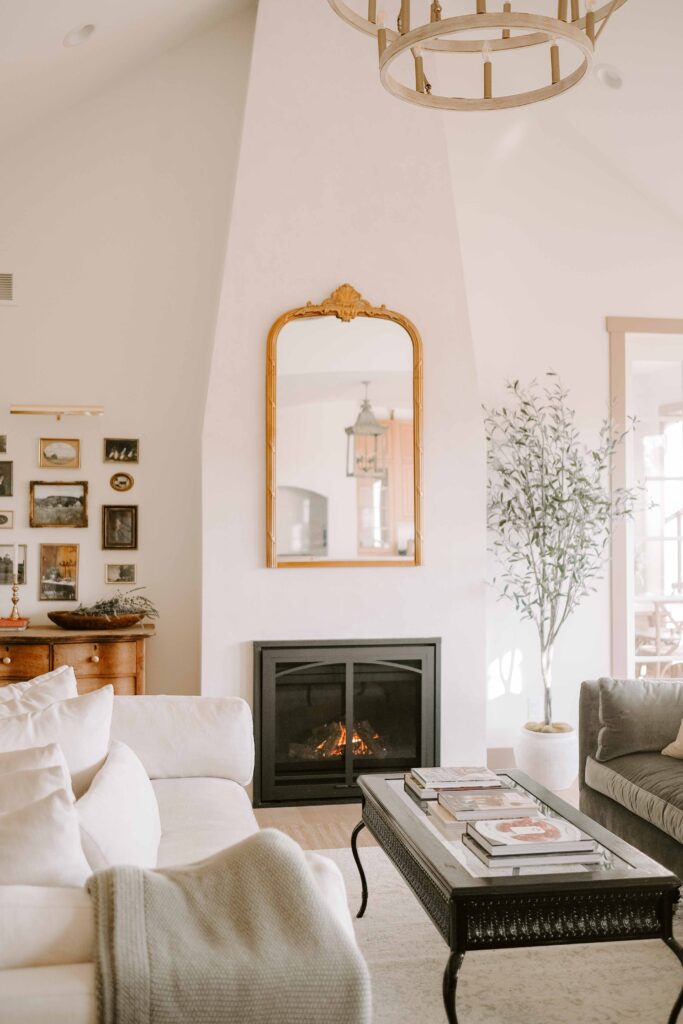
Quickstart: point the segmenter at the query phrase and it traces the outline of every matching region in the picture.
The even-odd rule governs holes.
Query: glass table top
[[[410,810],[442,845],[447,853],[457,861],[458,865],[465,869],[472,878],[491,879],[496,878],[567,874],[574,876],[588,873],[632,870],[633,866],[596,841],[594,850],[602,856],[598,863],[576,864],[537,865],[525,867],[502,867],[489,868],[461,842],[461,837],[447,838],[439,828],[433,824],[430,815],[423,810],[418,802],[405,791],[403,779],[386,781],[392,791]],[[539,813],[549,818],[556,818],[564,820],[562,815],[539,799],[509,776],[503,775],[504,784],[531,797],[538,808]]]

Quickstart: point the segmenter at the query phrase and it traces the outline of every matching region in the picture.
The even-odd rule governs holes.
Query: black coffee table
[[[455,1001],[458,972],[467,951],[542,945],[652,939],[663,940],[683,964],[683,948],[673,936],[672,921],[681,883],[673,874],[517,770],[498,772],[514,786],[533,795],[543,813],[564,818],[594,838],[603,854],[603,862],[566,873],[528,873],[528,869],[510,869],[506,876],[491,877],[486,868],[459,842],[448,842],[429,821],[422,807],[404,792],[402,775],[363,775],[357,779],[363,795],[362,819],[353,831],[351,846],[362,882],[362,902],[357,917],[363,917],[369,894],[357,847],[357,836],[366,826],[405,879],[451,950],[443,977],[443,999],[449,1024],[457,1024]],[[668,1017],[668,1024],[676,1024],[683,1004],[683,990]]]

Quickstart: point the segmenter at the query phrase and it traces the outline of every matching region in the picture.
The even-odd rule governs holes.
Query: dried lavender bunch
[[[114,616],[126,614],[138,614],[143,615],[151,619],[155,619],[159,617],[158,611],[152,601],[138,592],[145,588],[137,587],[126,592],[116,591],[113,596],[104,598],[89,606],[85,607],[81,605],[75,610],[74,614],[87,615],[99,615]]]

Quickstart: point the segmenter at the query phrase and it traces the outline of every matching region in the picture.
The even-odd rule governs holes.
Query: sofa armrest
[[[225,778],[244,786],[250,782],[253,773],[254,757],[253,725],[250,706],[241,698],[152,695],[146,696],[117,696],[114,700],[111,737],[127,744],[138,755],[151,779],[203,777]]]
[[[587,757],[595,757],[598,744],[598,734],[600,729],[599,710],[599,681],[586,681],[581,684],[579,707],[579,785],[580,789],[585,788],[585,766]]]

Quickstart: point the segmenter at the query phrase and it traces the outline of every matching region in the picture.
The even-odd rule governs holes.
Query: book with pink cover
[[[439,792],[438,802],[458,821],[485,819],[521,817],[532,815],[538,812],[538,806],[529,794],[510,789],[503,789],[493,792]]]
[[[467,823],[467,832],[475,838],[482,848],[493,856],[517,855],[523,851],[527,854],[538,853],[562,852],[566,853],[591,851],[595,849],[594,841],[583,831],[566,820],[536,815],[531,817],[471,821]]]

